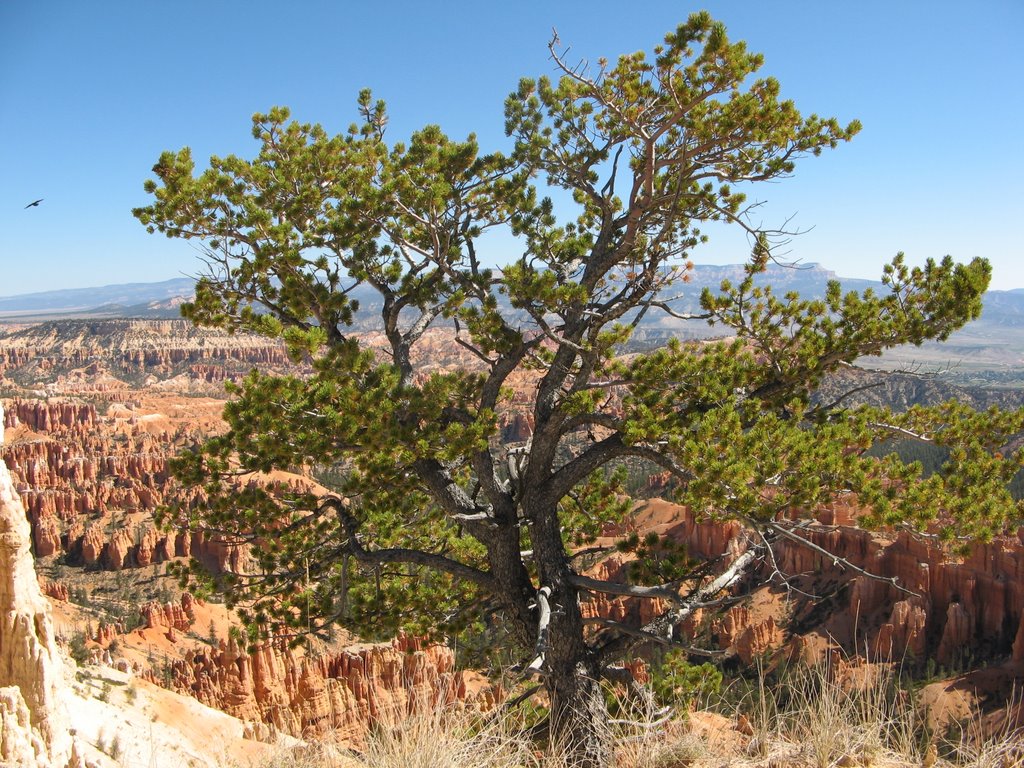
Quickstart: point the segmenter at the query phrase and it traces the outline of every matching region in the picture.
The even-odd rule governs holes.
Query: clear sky
[[[0,295],[125,282],[158,281],[198,271],[197,253],[188,243],[147,235],[129,211],[148,200],[141,187],[161,150],[191,146],[195,156],[255,153],[249,117],[274,105],[289,105],[296,117],[340,132],[355,118],[355,95],[364,86],[389,102],[392,141],[429,122],[459,137],[475,130],[485,150],[504,147],[502,101],[520,78],[553,72],[545,47],[554,26],[574,57],[591,59],[650,48],[694,10],[705,7],[767,60],[762,73],[774,75],[802,111],[863,121],[864,129],[850,144],[799,164],[794,177],[758,190],[765,225],[778,225],[789,216],[808,232],[792,242],[790,258],[821,263],[845,276],[878,278],[882,263],[902,249],[913,264],[949,253],[961,260],[983,255],[994,263],[994,288],[1024,288],[1024,89],[1021,84],[1024,7],[1022,0],[803,2],[760,0],[703,3],[587,0],[318,2],[101,0],[0,0]],[[714,240],[691,255],[696,262],[735,263],[747,256],[746,241],[735,232],[714,232]]]

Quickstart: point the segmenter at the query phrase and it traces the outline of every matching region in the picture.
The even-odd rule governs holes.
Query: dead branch
[[[529,664],[524,673],[524,677],[529,677],[535,675],[541,675],[548,647],[548,633],[551,615],[549,599],[551,592],[550,587],[542,587],[537,591],[536,606],[538,613],[537,636],[535,651],[537,655],[533,661]]]

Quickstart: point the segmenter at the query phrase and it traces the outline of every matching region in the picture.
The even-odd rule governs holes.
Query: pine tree
[[[612,763],[600,679],[622,674],[616,663],[637,644],[671,638],[673,626],[699,601],[710,599],[748,572],[773,537],[793,537],[792,514],[852,493],[866,510],[864,524],[930,527],[947,537],[994,535],[1018,512],[1005,487],[1021,460],[997,451],[1022,425],[1021,413],[975,413],[955,403],[900,413],[810,398],[825,373],[893,346],[944,338],[978,314],[991,271],[984,259],[958,265],[948,258],[911,269],[900,255],[884,270],[885,293],[845,293],[834,283],[821,301],[776,294],[760,280],[780,234],[752,225],[744,190],[791,174],[797,160],[851,139],[860,125],[801,114],[773,79],[753,79],[763,60],[702,12],[668,35],[650,56],[636,52],[591,69],[566,67],[552,42],[559,78],[524,79],[505,103],[505,125],[513,151],[482,154],[473,136],[457,142],[429,124],[405,142],[388,144],[386,106],[365,90],[358,98],[360,121],[340,136],[294,121],[283,107],[253,117],[256,158],[217,157],[198,175],[189,149],[163,153],[146,188],[153,200],[133,213],[149,230],[203,242],[209,268],[184,312],[194,323],[281,337],[295,359],[311,364],[310,376],[275,376],[255,371],[236,387],[224,413],[229,430],[177,461],[178,477],[207,489],[206,504],[169,511],[172,521],[254,544],[255,573],[225,575],[231,601],[247,605],[250,624],[309,632],[340,623],[366,636],[407,628],[444,634],[485,632],[543,681],[550,696],[553,736],[571,747],[583,767]],[[632,584],[612,584],[584,576],[582,551],[627,512],[622,467],[638,460],[670,473],[694,513],[741,520],[751,533],[749,548],[727,568],[685,591],[686,562],[656,537],[623,541],[641,559]],[[699,345],[676,342],[646,354],[621,354],[642,318],[673,309],[672,293],[710,221],[727,222],[749,232],[753,248],[742,279],[705,294],[694,319],[717,324],[733,338]],[[585,622],[579,603],[595,592],[663,599],[669,609],[644,628]],[[341,479],[336,495],[285,493],[236,481],[245,472],[331,466]],[[913,435],[950,448],[942,470],[922,478],[919,465],[864,455],[879,440]],[[353,332],[356,288],[376,291],[385,341],[383,353],[364,347]],[[460,370],[439,371],[420,353],[427,330],[440,325],[473,362]],[[528,393],[532,435],[524,445],[498,440],[498,415],[511,407],[511,383]],[[502,228],[519,239],[523,255],[495,270],[484,236]],[[569,191],[577,207],[569,220],[533,183]]]

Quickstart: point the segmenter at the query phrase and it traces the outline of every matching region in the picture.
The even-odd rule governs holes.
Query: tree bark
[[[614,753],[608,721],[609,715],[600,684],[599,657],[586,641],[578,593],[570,561],[562,544],[556,503],[539,502],[536,507],[531,533],[541,586],[545,591],[549,610],[545,639],[538,638],[538,655],[542,662],[539,666],[550,700],[550,729],[552,750],[565,756],[568,765],[574,768],[609,768],[614,765]],[[540,603],[538,599],[537,612],[539,621]]]
[[[600,684],[596,667],[582,660],[572,663],[570,659],[551,659],[546,680],[546,686],[550,699],[550,721],[551,747],[554,754],[562,754],[571,768],[610,768],[615,765],[613,743],[609,723],[609,714]],[[552,640],[553,649],[557,643]]]

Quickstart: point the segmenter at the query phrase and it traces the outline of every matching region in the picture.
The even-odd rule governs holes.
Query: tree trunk
[[[608,768],[614,765],[614,755],[609,723],[609,715],[600,682],[599,667],[593,652],[584,639],[583,622],[576,588],[560,572],[550,599],[550,616],[543,667],[546,687],[550,700],[550,722],[551,746],[554,754],[563,754],[570,768]]]
[[[550,740],[553,753],[564,755],[569,768],[611,768],[615,763],[607,708],[600,683],[598,661],[585,639],[578,589],[572,581],[573,571],[563,545],[557,512],[557,500],[541,499],[534,508],[533,523],[530,530],[540,585],[537,602],[538,624],[538,652],[542,661],[540,666],[550,700]],[[548,604],[546,627],[541,631],[541,594]]]
[[[546,682],[551,707],[550,716],[551,750],[554,755],[563,755],[571,768],[609,768],[614,765],[614,752],[609,723],[609,715],[601,687],[594,670],[588,669],[588,665],[581,661],[574,665],[550,669]]]

